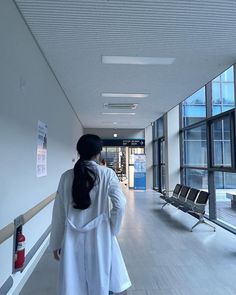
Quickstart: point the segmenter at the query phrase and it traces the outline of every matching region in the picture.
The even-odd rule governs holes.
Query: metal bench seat
[[[173,202],[171,204],[178,208],[182,206],[184,206],[185,203],[187,199],[190,192],[190,187],[184,186],[183,186],[181,190],[178,198],[177,199],[173,199]]]
[[[180,205],[180,210],[182,206],[185,212],[186,209],[186,211],[190,210],[194,206],[194,202],[196,201],[198,196],[200,192],[198,189],[192,188],[191,188],[188,193],[187,196],[184,201],[182,201]]]
[[[199,219],[197,223],[191,228],[191,232],[198,225],[202,223],[207,225],[214,229],[215,232],[216,228],[210,224],[206,222],[204,218],[205,210],[206,205],[209,197],[209,193],[205,191],[201,191],[194,188],[192,188],[178,184],[177,184],[174,191],[173,192],[172,196],[163,198],[161,198],[165,200],[165,204],[161,207],[164,208],[166,204],[170,204],[176,207],[186,213],[188,213],[193,216]]]
[[[181,190],[183,186],[180,184],[176,184],[176,185],[173,191],[163,191],[162,195],[159,196],[165,201],[165,202],[163,206],[162,207],[162,208],[169,203],[173,202],[173,200],[177,199],[179,196]],[[173,194],[170,194],[171,193]]]

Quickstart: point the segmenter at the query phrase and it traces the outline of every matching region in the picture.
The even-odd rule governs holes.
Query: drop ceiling
[[[236,1],[230,0],[197,0],[193,1],[171,0],[133,0],[127,1],[105,0],[15,0],[20,11],[63,89],[67,97],[85,128],[113,128],[116,121],[116,128],[144,128],[208,82],[236,61]],[[140,65],[112,64],[102,64],[102,56],[120,56],[143,57],[174,58],[174,62],[170,64]],[[103,105],[112,104],[138,104],[134,115],[118,115],[105,115],[108,111]],[[148,93],[146,98],[103,97],[101,93]],[[119,112],[129,112],[123,109]]]

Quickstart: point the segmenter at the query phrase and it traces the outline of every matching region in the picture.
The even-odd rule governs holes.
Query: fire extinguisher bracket
[[[23,219],[23,215],[19,215],[14,221],[14,224],[15,230],[14,230],[13,247],[12,265],[13,273],[20,271],[23,271],[24,267],[25,255],[25,238],[23,234],[23,223],[24,225]]]

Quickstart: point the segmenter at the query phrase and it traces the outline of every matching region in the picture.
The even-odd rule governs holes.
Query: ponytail
[[[88,208],[91,204],[90,192],[93,187],[94,187],[97,177],[96,173],[90,168],[86,165],[85,161],[80,159],[81,160],[78,160],[74,167],[74,179],[72,187],[72,193],[74,205],[74,208],[83,210]]]
[[[82,136],[79,140],[77,144],[77,150],[80,155],[80,159],[77,162],[74,167],[74,178],[72,186],[72,190],[73,204],[75,209],[79,209],[84,210],[88,208],[91,204],[90,192],[98,179],[98,175],[97,175],[95,170],[89,162],[93,156],[99,154],[102,149],[102,141],[98,136],[94,135],[87,134],[87,135]]]

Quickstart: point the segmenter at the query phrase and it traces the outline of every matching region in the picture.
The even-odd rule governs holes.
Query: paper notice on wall
[[[36,169],[36,173],[37,177],[47,176],[47,125],[44,123],[40,121],[38,121],[37,138],[37,152]]]

